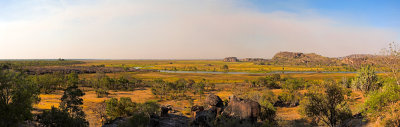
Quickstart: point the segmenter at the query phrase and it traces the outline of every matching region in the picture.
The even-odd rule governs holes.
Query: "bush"
[[[396,83],[393,78],[393,80],[388,80],[385,84],[381,89],[370,93],[369,96],[365,102],[365,109],[366,109],[364,113],[371,118],[373,118],[377,117],[383,113],[384,113],[387,106],[393,103],[400,101],[400,86],[396,84]]]
[[[379,81],[378,83],[378,78],[376,74],[374,69],[370,66],[365,66],[367,67],[362,67],[359,71],[357,75],[352,81],[352,86],[354,89],[362,91],[365,94],[372,91],[377,90],[381,87],[382,84]]]
[[[148,117],[152,116],[153,115],[160,115],[160,109],[161,109],[159,104],[155,101],[148,101],[144,103],[139,103],[138,106],[138,112],[143,113]]]
[[[138,112],[140,113],[135,113],[131,116],[132,117],[128,119],[128,124],[130,124],[126,127],[146,127],[148,126],[150,122],[150,118],[144,113],[142,112]]]
[[[135,118],[136,117],[141,117],[140,113],[141,114],[143,114],[148,118],[153,115],[159,115],[160,113],[160,105],[154,101],[148,101],[144,103],[138,103],[132,102],[130,98],[128,97],[121,97],[120,100],[113,98],[106,100],[106,113],[109,120],[112,120],[119,117],[128,117],[132,116],[135,117],[132,119],[143,119],[141,118]]]
[[[121,97],[119,101],[115,98],[111,98],[111,99],[105,101],[106,103],[106,113],[109,118],[110,119],[114,119],[118,117],[126,117],[131,116],[136,110],[137,112],[137,104],[131,101],[132,100],[128,97]]]
[[[306,81],[305,80],[301,78],[302,79],[291,78],[287,78],[289,79],[286,79],[282,86],[283,89],[290,90],[299,90],[304,88],[306,83]]]
[[[345,88],[351,88],[352,84],[352,80],[354,80],[352,78],[344,77],[342,77],[341,81],[339,83]]]
[[[32,77],[32,82],[38,86],[39,86],[41,92],[47,94],[52,92],[56,90],[56,89],[60,89],[63,88],[63,83],[64,85],[66,81],[65,79],[65,75],[61,73],[54,73],[56,74],[51,74],[37,75]]]
[[[346,97],[348,93],[345,89],[333,81],[324,81],[324,90],[322,93],[320,89],[309,90],[308,94],[305,94],[305,98],[301,101],[299,112],[304,116],[311,119],[321,121],[326,124],[333,127],[338,125],[342,125],[344,121],[352,117],[352,113],[347,104]]]
[[[276,109],[273,105],[276,101],[277,100],[274,94],[270,90],[266,89],[260,92],[256,91],[254,91],[248,93],[246,98],[257,102],[260,104],[261,108],[260,115],[260,119],[262,120],[269,121],[269,123],[275,122],[276,110]]]
[[[279,94],[277,103],[275,104],[279,106],[292,107],[299,105],[299,103],[301,99],[302,95],[297,91],[299,90],[285,90],[285,91],[280,94]]]
[[[99,88],[95,90],[97,97],[97,98],[108,97],[109,93],[108,90],[101,88]]]
[[[69,113],[66,111],[58,109],[54,107],[53,106],[50,110],[46,110],[38,117],[40,117],[38,121],[41,124],[44,126],[59,127],[84,127],[88,126],[88,121],[87,123],[85,119],[78,117],[71,117]]]

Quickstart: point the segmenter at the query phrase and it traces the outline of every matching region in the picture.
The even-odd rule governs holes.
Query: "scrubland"
[[[154,112],[160,113],[160,107],[166,106],[171,107],[173,114],[186,117],[195,120],[193,106],[206,106],[205,101],[207,96],[213,94],[219,96],[226,106],[232,95],[242,98],[258,102],[261,106],[263,113],[268,113],[268,122],[262,119],[255,125],[294,126],[326,126],[332,124],[363,126],[368,125],[389,125],[393,123],[386,119],[396,118],[380,110],[387,105],[372,109],[366,107],[375,105],[383,99],[392,99],[381,101],[396,102],[396,97],[385,97],[377,91],[390,92],[390,88],[397,89],[393,84],[393,76],[390,72],[376,73],[373,67],[362,67],[356,72],[348,72],[345,66],[327,66],[281,65],[270,64],[260,65],[250,62],[223,62],[215,60],[86,60],[82,62],[68,62],[68,66],[61,62],[49,62],[52,64],[38,63],[50,66],[70,68],[74,66],[91,66],[97,73],[61,73],[30,75],[26,76],[28,81],[37,86],[39,102],[33,104],[33,113],[40,116],[50,111],[53,113],[64,112],[66,101],[67,89],[83,91],[76,99],[81,99],[82,104],[73,105],[83,111],[85,115],[75,116],[87,120],[81,125],[100,126],[110,122],[117,117],[126,117],[133,115],[125,112],[136,112],[144,110],[139,106],[158,109]],[[338,97],[342,99],[337,110],[344,111],[342,115],[347,115],[343,121],[329,122],[317,121],[325,118],[325,116],[309,115],[303,112],[313,112],[307,109],[307,105],[312,106],[308,99],[313,98],[317,100],[331,94],[325,93],[330,89],[337,90]],[[119,69],[119,71],[103,73],[99,70],[110,67],[117,68],[135,68],[141,70],[156,70],[191,71],[184,73],[173,73],[153,71],[122,71],[125,69]],[[250,72],[241,74],[219,73],[189,73],[195,71],[240,72]],[[130,105],[134,107],[135,111],[118,111],[117,107],[125,110],[133,107],[118,107]],[[37,120],[39,124],[46,124],[46,121]],[[383,115],[389,115],[389,117],[379,117]],[[4,69],[10,65],[3,65]],[[13,72],[3,71],[8,74]],[[116,98],[116,102],[111,101]]]
[[[91,60],[85,62],[84,66],[100,65],[104,65],[107,67],[141,67],[144,69],[165,69],[169,70],[173,67],[179,68],[176,70],[186,70],[183,68],[195,67],[200,71],[214,71],[213,68],[219,68],[215,70],[216,71],[221,71],[219,66],[228,65],[230,71],[258,72],[262,69],[270,71],[280,71],[283,66],[263,65],[255,65],[252,63],[232,63],[210,60],[183,61],[165,60]],[[180,79],[191,79],[197,82],[205,79],[210,83],[215,83],[216,87],[214,91],[204,92],[205,96],[210,93],[213,93],[219,96],[222,100],[226,100],[233,94],[232,87],[233,84],[246,84],[246,81],[256,80],[257,78],[264,77],[271,74],[260,73],[258,74],[218,74],[196,73],[177,73],[155,72],[122,72],[118,73],[107,73],[106,75],[110,77],[115,78],[122,76],[127,76],[137,78],[146,81],[152,81],[156,79],[161,79],[169,82],[173,82]],[[108,97],[98,97],[93,89],[89,87],[80,87],[86,94],[82,97],[83,101],[83,109],[87,116],[86,118],[89,122],[91,126],[98,126],[102,124],[101,118],[94,110],[106,100],[110,98],[114,98],[127,97],[131,98],[133,102],[142,103],[152,99],[163,105],[171,105],[185,116],[192,117],[190,114],[190,106],[202,104],[198,97],[192,93],[185,93],[194,98],[193,105],[186,99],[168,100],[161,100],[152,93],[150,88],[146,87],[140,88],[130,91],[126,91],[110,90]],[[284,78],[286,77],[303,79],[308,80],[317,80],[332,79],[339,80],[345,77],[354,77],[356,73],[292,73],[288,74],[279,74]],[[40,94],[41,101],[33,107],[43,110],[49,109],[53,106],[58,107],[62,93],[63,92],[59,90],[49,94]],[[278,120],[285,122],[301,121],[302,117],[298,111],[298,107],[277,107],[276,115]],[[285,67],[285,71],[311,71],[324,70],[324,67],[307,67],[295,66],[293,67]],[[352,110],[356,110],[363,101],[363,98],[358,91],[353,94],[355,101],[351,103]],[[79,78],[89,80],[95,78],[97,74],[80,74]],[[282,94],[282,89],[270,89],[276,95]],[[204,66],[210,64],[212,66]],[[247,86],[243,86],[242,87],[247,88]],[[303,90],[302,93],[307,92]]]

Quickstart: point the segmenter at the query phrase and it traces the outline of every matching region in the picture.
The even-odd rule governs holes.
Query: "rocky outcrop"
[[[209,94],[206,99],[205,102],[208,108],[204,110],[202,106],[196,106],[192,107],[192,111],[194,112],[194,119],[192,123],[193,126],[201,126],[206,127],[213,126],[216,122],[217,119],[220,125],[222,121],[223,122],[227,122],[225,120],[221,120],[219,116],[222,118],[234,119],[236,120],[243,121],[240,123],[255,123],[260,113],[260,106],[258,102],[253,101],[245,99],[241,99],[234,96],[231,96],[229,102],[227,106],[224,106],[223,102],[220,98],[220,97],[213,94]]]
[[[294,52],[280,52],[276,54],[275,54],[271,61],[279,64],[283,64],[300,65],[337,65],[341,62],[337,60],[338,59],[325,57],[314,53],[304,54],[306,53]]]
[[[226,57],[226,59],[225,57],[223,61],[226,62],[238,62],[240,61],[236,58],[238,57]]]
[[[205,111],[203,106],[194,106],[192,107],[192,111],[194,115],[194,119],[192,123],[193,125],[198,126],[209,127],[213,125],[213,121],[217,118],[216,117],[220,115],[223,109],[223,102],[220,98],[220,97],[211,93],[206,98],[204,102],[205,106],[206,104],[208,108]]]
[[[161,116],[155,115],[150,115],[150,117],[149,122],[144,126],[149,127],[188,127],[190,119],[188,117],[180,115],[181,114],[174,114],[172,107],[168,105],[169,106],[162,106],[161,109]],[[123,117],[125,118],[119,117],[103,125],[102,127],[111,127],[130,126],[138,126],[136,122],[133,119],[132,121],[132,116],[128,117]]]
[[[212,107],[220,107],[222,108],[223,106],[223,102],[220,97],[212,93],[211,93],[206,97],[205,102],[205,104],[208,105]]]
[[[304,53],[296,52],[280,52],[276,54],[275,54],[273,58],[274,59],[285,58],[289,59],[293,58],[292,59],[304,57],[305,55]]]
[[[369,54],[353,54],[348,56],[342,57],[339,58],[343,64],[352,65],[354,67],[361,67],[361,65],[372,64],[378,64],[380,63],[380,59],[378,59],[382,56],[373,55]]]
[[[228,116],[237,117],[238,117],[241,119],[247,119],[256,121],[260,113],[260,104],[257,102],[250,100],[246,99],[242,99],[235,96],[231,96],[230,98],[229,96],[229,101],[228,106],[224,109],[225,110],[221,113]]]
[[[208,110],[198,111],[193,114],[195,114],[194,119],[191,124],[193,126],[209,127],[213,126],[213,122],[216,118],[217,116],[217,112],[215,110],[209,109]]]

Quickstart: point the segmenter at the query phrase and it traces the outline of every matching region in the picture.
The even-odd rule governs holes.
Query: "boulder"
[[[256,120],[260,113],[260,104],[257,102],[251,100],[245,99],[241,99],[237,97],[233,96],[229,97],[230,100],[227,107],[226,107],[222,113],[222,114],[233,117],[237,117],[241,119],[245,119]]]
[[[192,123],[191,122],[192,126],[209,127],[213,126],[213,122],[216,118],[217,114],[218,113],[213,110],[209,109],[210,110],[205,110],[196,112],[195,114],[196,114]]]
[[[217,107],[221,107],[222,109],[223,105],[223,102],[220,97],[211,93],[206,97],[205,102],[205,104],[209,105],[209,107],[215,107],[213,106]]]
[[[161,109],[161,117],[168,117],[168,113],[171,109],[172,111],[172,107],[168,105],[169,106],[162,106]]]

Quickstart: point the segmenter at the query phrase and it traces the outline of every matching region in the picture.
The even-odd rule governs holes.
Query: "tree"
[[[279,94],[278,99],[279,101],[276,103],[281,106],[286,106],[293,107],[298,105],[301,99],[302,95],[299,91],[301,89],[303,89],[306,83],[307,82],[303,79],[289,78],[290,79],[286,79],[284,83],[282,85],[283,92]]]
[[[390,73],[384,73],[391,77],[395,78],[396,80],[397,85],[400,85],[400,46],[393,42],[389,44],[389,48],[385,49],[382,50],[382,55],[378,61],[386,68],[388,68]]]
[[[352,114],[345,99],[348,93],[348,92],[334,81],[324,81],[324,90],[321,94],[320,88],[310,89],[308,93],[305,94],[305,98],[301,101],[300,106],[300,113],[306,117],[316,120],[320,120],[327,125],[333,127],[337,126],[342,124],[344,120],[351,118]]]
[[[367,65],[369,66],[362,67],[359,71],[357,75],[353,80],[352,82],[352,86],[353,88],[361,91],[365,94],[371,91],[377,90],[382,85],[378,82],[378,78],[374,70],[371,66]]]
[[[32,78],[32,82],[37,85],[42,93],[46,93],[47,94],[52,92],[58,89],[62,88],[62,85],[65,84],[65,75],[61,73],[55,73],[51,74],[37,75],[33,77]]]
[[[67,84],[67,87],[74,86],[78,85],[79,81],[79,77],[77,73],[74,71],[71,72],[71,73],[67,75],[66,79],[67,81],[66,80]]]
[[[159,115],[160,113],[160,105],[158,104],[154,101],[148,101],[144,103],[138,103],[132,102],[130,98],[128,97],[121,97],[120,100],[113,98],[110,99],[105,101],[106,105],[106,113],[110,121],[111,120],[112,120],[119,117],[130,117],[127,122],[123,122],[118,126],[127,126],[140,127],[149,126],[150,121],[150,117],[154,115]]]
[[[39,91],[37,87],[27,79],[27,76],[22,73],[18,72],[14,72],[13,70],[0,70],[0,125],[5,127],[10,126],[15,126],[23,120],[32,119],[32,114],[31,112],[33,108],[31,104],[36,103],[39,101]]]
[[[168,90],[168,82],[163,81],[165,80],[160,79],[156,79],[152,85],[152,88],[151,89],[153,94],[155,95],[159,95],[162,100],[164,96],[165,97],[166,97]]]
[[[122,90],[126,90],[130,89],[130,81],[126,78],[123,76],[119,77],[116,81],[116,84],[117,88],[115,89]]]
[[[86,95],[76,86],[70,86],[65,90],[63,95],[61,99],[60,105],[60,109],[66,112],[70,113],[71,117],[76,118],[85,118],[85,115],[82,109],[81,105],[83,105],[83,99],[79,98],[84,95]]]
[[[62,96],[59,108],[52,107],[51,110],[44,110],[42,114],[39,117],[39,123],[40,123],[45,126],[56,127],[84,127],[88,126],[88,122],[85,119],[85,115],[81,107],[83,99],[79,98],[85,94],[75,85],[72,86],[70,86],[64,91],[64,95]]]
[[[195,83],[194,86],[194,91],[193,92],[195,95],[198,94],[200,98],[200,102],[201,100],[202,94],[204,94],[205,87],[205,83],[203,82],[197,82],[199,83]]]
[[[39,122],[40,123],[45,126],[52,127],[84,127],[88,126],[88,124],[84,118],[81,118],[71,117],[69,113],[66,111],[58,109],[58,108],[53,107],[49,110],[44,110],[42,114],[40,115]]]
[[[179,91],[182,95],[183,96],[184,96],[187,89],[188,80],[187,82],[185,79],[181,78],[179,79],[175,82],[175,83],[178,90],[178,93]]]
[[[228,65],[224,64],[226,65],[223,65],[222,69],[225,71],[229,71],[229,69]]]
[[[136,111],[137,111],[136,107],[137,105],[136,103],[131,101],[131,98],[127,97],[121,97],[119,101],[118,100],[117,98],[112,98],[108,100],[105,101],[106,105],[106,113],[110,120],[114,119],[118,117],[125,117],[130,116]]]

